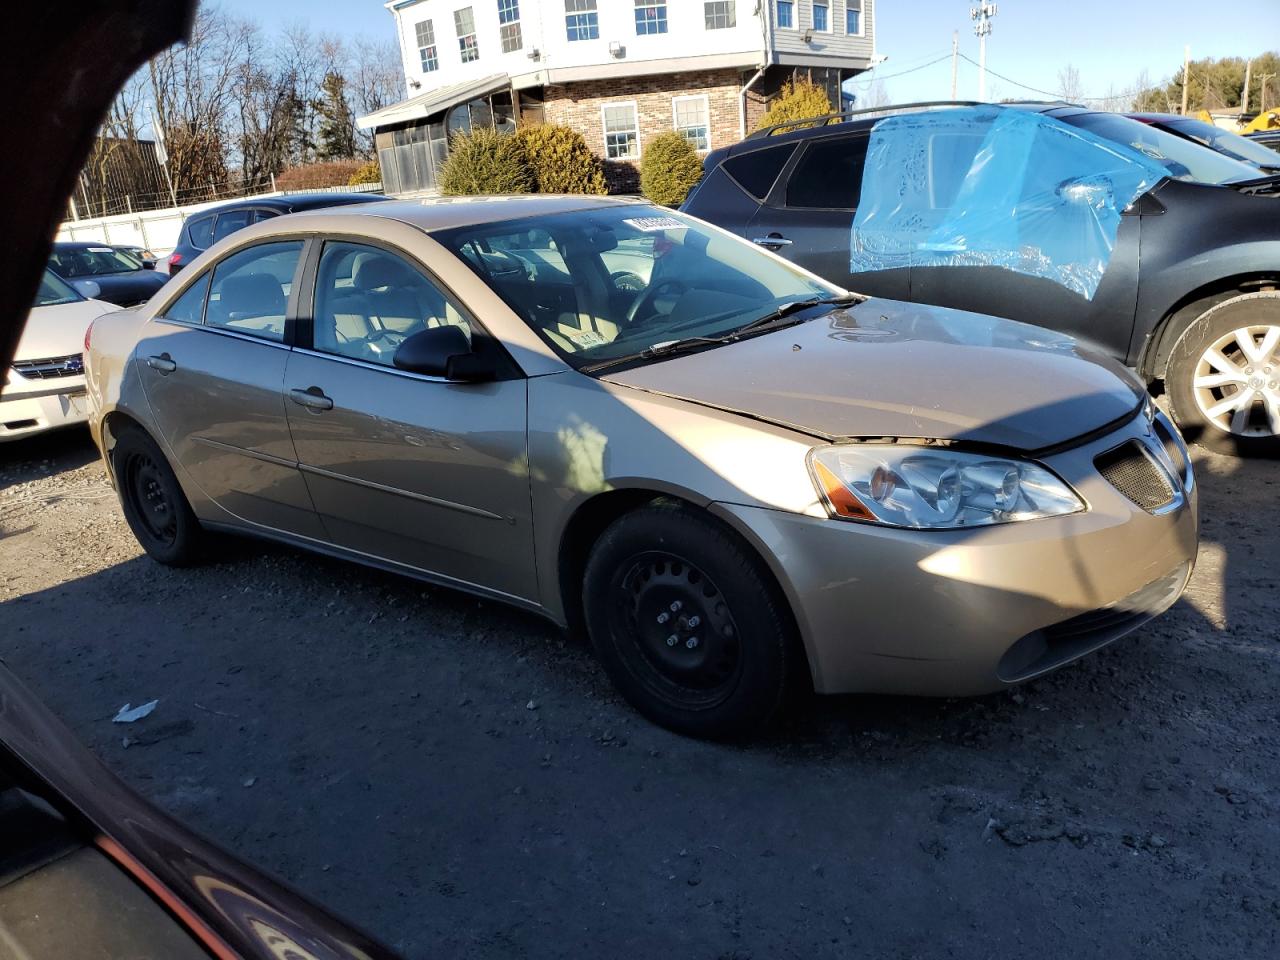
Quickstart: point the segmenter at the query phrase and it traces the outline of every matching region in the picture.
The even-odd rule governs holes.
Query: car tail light
[[[92,321],[86,327],[83,343],[83,349],[84,357],[87,359],[90,349],[93,328],[96,318]]]

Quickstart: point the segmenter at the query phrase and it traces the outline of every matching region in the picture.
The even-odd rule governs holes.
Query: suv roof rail
[[[850,110],[783,122],[753,132],[747,135],[746,140],[768,137],[788,128],[797,128],[803,125],[812,125],[823,126],[845,122],[852,119],[877,115],[889,115],[941,107],[986,106],[999,106],[1003,104],[978,101],[954,100],[938,100]],[[1058,103],[1062,101],[1019,101],[1020,104]]]

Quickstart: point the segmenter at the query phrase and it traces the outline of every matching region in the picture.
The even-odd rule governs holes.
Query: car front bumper
[[[1041,675],[1119,638],[1172,605],[1184,589],[1194,564],[1198,542],[1197,492],[1188,466],[1177,506],[1155,515],[1136,506],[1098,472],[1093,458],[1145,433],[1146,419],[1140,416],[1126,427],[1094,442],[1041,460],[1077,489],[1088,509],[1069,516],[1003,524],[963,531],[915,531],[825,519],[754,507],[718,503],[716,510],[762,551],[791,602],[810,662],[815,689],[821,693],[864,692],[956,696],[986,693]]]
[[[14,440],[44,431],[87,422],[89,410],[83,377],[56,382],[56,386],[50,386],[47,381],[41,388],[7,388],[0,396],[0,442]]]

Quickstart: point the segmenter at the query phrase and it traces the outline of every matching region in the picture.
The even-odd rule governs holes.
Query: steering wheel
[[[668,290],[677,295],[687,292],[690,288],[686,283],[677,279],[665,279],[651,286],[638,297],[627,310],[626,319],[628,325],[633,325],[638,322],[638,318],[649,319],[651,315],[645,312],[662,293]]]

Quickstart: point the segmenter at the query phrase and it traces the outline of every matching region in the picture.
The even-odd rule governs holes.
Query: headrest
[[[353,276],[353,286],[362,291],[376,290],[383,287],[403,285],[409,282],[408,270],[399,262],[388,257],[371,256],[358,263]]]
[[[238,313],[260,316],[284,315],[286,307],[286,300],[280,282],[274,277],[265,273],[252,273],[228,277],[222,282],[220,297],[222,310],[228,313]]]

